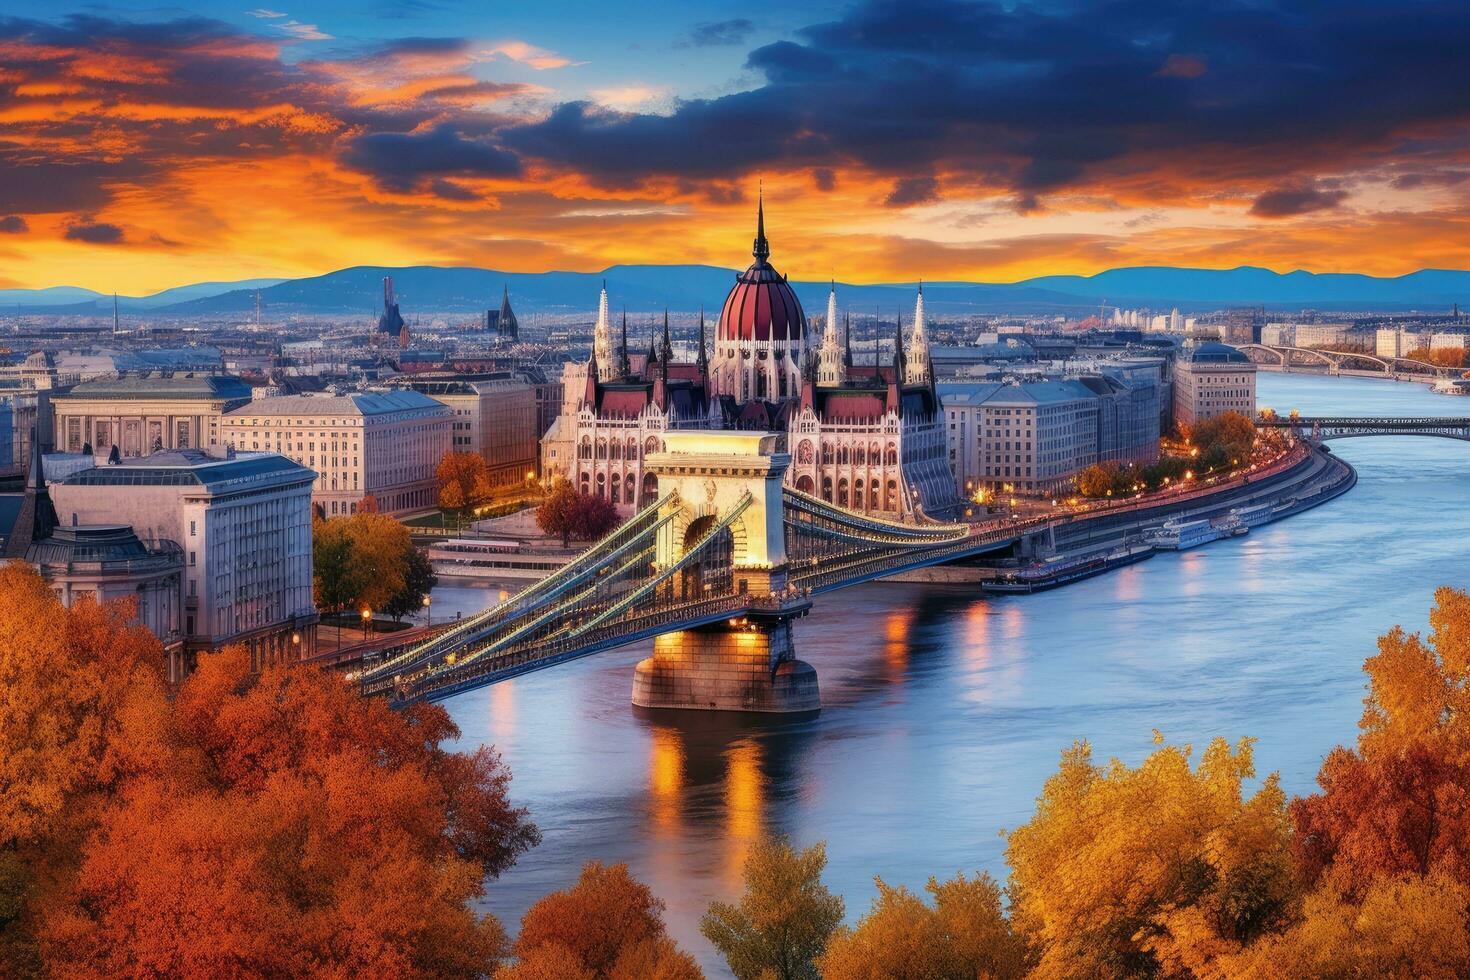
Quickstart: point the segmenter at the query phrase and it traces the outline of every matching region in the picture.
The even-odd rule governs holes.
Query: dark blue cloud
[[[729,46],[743,43],[755,29],[754,23],[746,18],[736,18],[727,20],[697,23],[677,46],[696,47]]]
[[[81,219],[78,223],[70,225],[65,232],[65,239],[97,244],[121,244],[124,240],[124,232],[122,228],[114,224]]]
[[[1309,0],[1086,0],[1060,5],[942,0],[863,0],[840,17],[749,53],[747,66],[766,80],[757,88],[717,98],[682,101],[671,115],[608,115],[582,104],[564,105],[544,120],[502,131],[502,141],[517,152],[580,170],[609,185],[631,184],[650,173],[731,178],[765,167],[859,165],[896,178],[943,172],[947,180],[1011,188],[1023,200],[1048,191],[1158,173],[1159,183],[1279,183],[1296,175],[1382,164],[1387,156],[1436,152],[1434,136],[1409,145],[1403,134],[1466,129],[1470,119],[1470,73],[1463,71],[1463,52],[1470,48],[1470,4],[1440,0],[1313,2]]]
[[[1339,188],[1322,187],[1313,182],[1304,182],[1291,185],[1274,188],[1257,196],[1250,213],[1262,217],[1288,217],[1315,211],[1335,208],[1348,196],[1348,192]]]
[[[0,232],[11,234],[25,233],[29,230],[29,226],[27,222],[24,218],[17,215],[8,215],[0,219]]]
[[[372,133],[355,138],[343,155],[343,161],[355,169],[370,174],[381,185],[391,190],[410,191],[426,178],[450,176],[514,176],[520,174],[520,163],[512,153],[488,143],[463,138],[451,124],[442,124],[425,133]]]

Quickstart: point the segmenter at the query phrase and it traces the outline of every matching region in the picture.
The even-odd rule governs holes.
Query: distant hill
[[[0,312],[18,308],[30,311],[68,312],[91,315],[100,310],[111,311],[113,299],[111,295],[80,287],[62,286],[42,289],[0,289]],[[283,278],[264,278],[222,282],[205,282],[175,287],[142,297],[118,296],[118,307],[123,313],[157,309],[188,301],[238,290],[253,290],[285,282]]]
[[[619,265],[598,273],[513,273],[469,267],[353,267],[313,277],[289,280],[269,279],[191,284],[144,297],[119,299],[124,312],[151,312],[168,316],[245,316],[253,311],[259,290],[262,306],[270,312],[374,315],[381,307],[381,278],[391,274],[404,314],[475,313],[498,306],[502,290],[508,288],[518,313],[594,312],[600,286],[606,281],[612,306],[644,314],[664,308],[688,313],[702,306],[714,317],[738,271],[705,265]],[[1151,267],[1120,268],[1086,276],[1043,276],[1015,283],[926,282],[926,306],[936,313],[1085,313],[1105,302],[1110,307],[1197,310],[1258,303],[1275,309],[1364,310],[1446,310],[1458,300],[1470,307],[1470,271],[1425,270],[1390,279],[1356,274],[1279,273],[1245,266],[1227,270]],[[110,309],[111,297],[73,286],[38,290],[0,290],[0,309],[92,314]],[[912,308],[914,283],[838,284],[840,306],[860,318],[876,310],[886,318]],[[828,282],[791,283],[810,314],[824,310]]]

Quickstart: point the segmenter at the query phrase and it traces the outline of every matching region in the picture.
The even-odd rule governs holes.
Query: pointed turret
[[[930,352],[927,337],[922,281],[920,281],[916,301],[913,328],[911,332],[907,364],[907,372],[904,378],[905,383],[913,385],[926,384],[930,381]]]
[[[663,347],[659,347],[659,363],[663,365],[663,381],[669,381],[669,361],[673,361],[673,341],[669,337],[669,307],[663,307]]]
[[[706,327],[704,309],[701,305],[699,319],[699,348],[696,362],[702,376],[707,374],[708,363],[706,347]]]
[[[834,281],[831,286],[828,299],[826,321],[817,366],[817,381],[824,385],[840,385],[845,378],[842,349],[837,329],[837,307]]]
[[[14,526],[10,529],[5,544],[5,558],[24,558],[31,545],[50,536],[59,523],[55,509],[46,486],[42,448],[35,427],[31,431],[30,465],[26,480],[24,493]]]
[[[758,264],[763,265],[767,262],[770,254],[770,246],[765,234],[763,208],[763,189],[758,196],[758,212],[757,233],[754,241],[752,254]]]
[[[619,355],[618,375],[620,379],[626,379],[631,373],[631,363],[629,355],[627,328],[627,320],[626,309],[622,311],[621,334],[621,343]]]
[[[604,280],[599,299],[597,318],[594,328],[593,353],[596,380],[604,382],[611,380],[613,375],[613,352],[610,331],[607,288]]]
[[[850,372],[854,366],[854,360],[852,351],[850,314],[844,313],[844,320],[845,360],[845,368]]]
[[[508,290],[507,284],[503,288],[503,297],[497,327],[499,335],[502,339],[518,340],[518,321],[509,303]]]

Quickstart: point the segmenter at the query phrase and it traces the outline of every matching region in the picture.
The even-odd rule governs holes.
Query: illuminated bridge
[[[1263,418],[1257,421],[1258,426],[1290,429],[1299,435],[1315,442],[1352,437],[1396,435],[1428,436],[1470,441],[1470,418],[1444,417],[1411,418],[1359,417],[1298,417]]]
[[[1347,373],[1381,374],[1386,376],[1405,375],[1418,375],[1428,377],[1451,377],[1459,374],[1461,369],[1437,365],[1413,358],[1378,355],[1365,352],[1339,351],[1283,345],[1268,345],[1257,343],[1245,343],[1236,345],[1255,364],[1268,368],[1293,369],[1312,369],[1332,374]]]
[[[363,667],[360,677],[364,690],[402,703],[441,699],[488,684],[655,636],[654,655],[638,665],[633,703],[648,707],[788,712],[817,710],[819,703],[815,670],[795,657],[790,622],[806,614],[815,595],[908,570],[1008,548],[1050,531],[1049,520],[1009,521],[989,527],[940,523],[904,524],[855,513],[781,485],[790,459],[770,433],[669,431],[664,452],[648,455],[647,464],[659,477],[659,499],[555,573],[496,606],[460,622],[419,645],[391,652],[385,660]]]

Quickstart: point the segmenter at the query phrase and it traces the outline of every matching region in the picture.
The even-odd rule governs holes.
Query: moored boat
[[[1146,545],[1131,545],[1104,552],[1096,552],[1080,556],[1056,556],[1023,567],[982,583],[982,591],[991,594],[1027,594],[1055,588],[1153,557],[1154,549]]]

